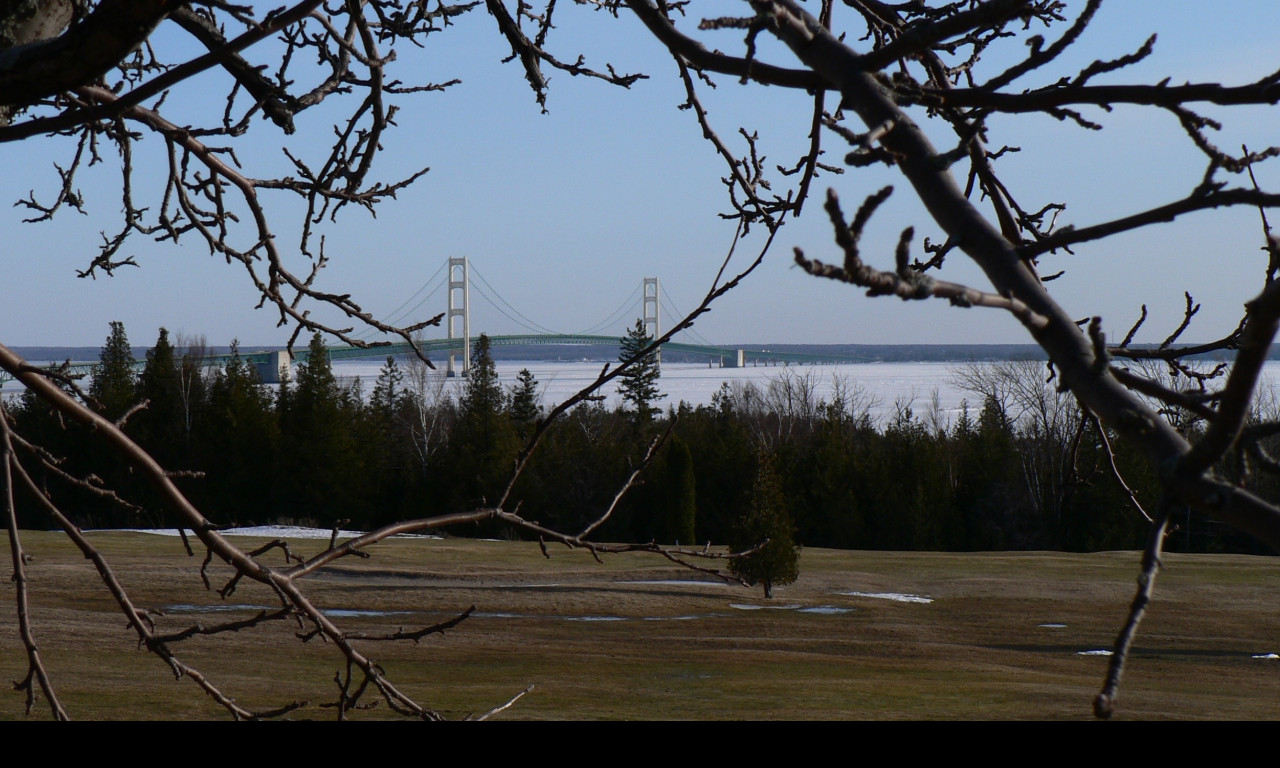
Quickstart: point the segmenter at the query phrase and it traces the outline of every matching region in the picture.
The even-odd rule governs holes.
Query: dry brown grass
[[[696,578],[650,555],[615,557],[597,565],[587,555],[561,550],[545,561],[534,544],[418,539],[378,544],[371,560],[347,560],[309,580],[307,589],[324,608],[410,613],[340,619],[348,631],[378,632],[434,623],[475,603],[480,613],[453,631],[415,644],[363,644],[405,691],[452,717],[489,709],[532,683],[536,689],[501,716],[526,719],[967,718],[998,719],[1085,719],[1107,660],[1077,652],[1109,647],[1124,615],[1136,574],[1137,553],[1070,555],[1051,553],[937,554],[804,550],[799,582],[776,590],[773,605],[852,609],[827,615],[780,608],[744,610],[736,605],[765,605],[758,592],[714,584],[633,583]],[[1274,597],[1280,582],[1280,561],[1273,558],[1170,555],[1122,689],[1119,716],[1134,718],[1280,718],[1280,662],[1251,658],[1280,649],[1280,617]],[[56,534],[30,532],[23,541],[36,557],[30,568],[38,640],[60,695],[74,718],[164,719],[222,717],[223,713],[188,680],[175,681],[162,662],[137,649],[120,613],[88,564]],[[271,708],[299,698],[314,702],[295,717],[332,716],[314,704],[332,700],[339,655],[319,641],[299,643],[296,624],[281,623],[180,645],[179,654],[248,708]],[[248,608],[220,613],[184,613],[173,606],[223,602],[200,586],[197,559],[186,558],[176,539],[140,534],[93,534],[139,604],[168,611],[156,620],[169,629],[251,615]],[[10,598],[0,612],[0,678],[18,680],[25,671]],[[246,583],[225,603],[270,607],[268,590]],[[839,592],[900,592],[929,596],[932,604],[901,603]],[[22,695],[0,694],[0,718],[23,718]],[[305,553],[322,546],[314,541],[294,544]],[[384,707],[357,716],[384,717]]]

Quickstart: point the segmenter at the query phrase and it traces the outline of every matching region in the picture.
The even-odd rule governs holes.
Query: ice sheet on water
[[[892,417],[897,403],[913,403],[912,410],[919,415],[927,411],[932,391],[938,390],[941,411],[952,416],[958,415],[962,401],[974,397],[952,384],[950,371],[956,364],[936,362],[897,363],[886,362],[811,366],[749,366],[742,368],[710,368],[704,363],[664,363],[658,387],[667,398],[660,403],[664,407],[684,401],[694,406],[708,405],[723,383],[751,383],[763,389],[768,387],[770,380],[787,375],[811,376],[816,397],[828,399],[832,396],[837,378],[862,387],[877,400],[877,406],[871,409],[871,418],[880,422]],[[543,404],[548,407],[562,402],[592,382],[599,375],[603,361],[502,361],[496,364],[501,383],[507,388],[512,387],[521,368],[528,368],[536,377],[541,387]],[[367,394],[371,391],[385,360],[374,359],[333,361],[334,374],[344,381],[353,381],[358,377]],[[618,406],[617,383],[615,379],[597,392],[606,398],[605,407]],[[446,386],[461,387],[466,380],[453,379]]]

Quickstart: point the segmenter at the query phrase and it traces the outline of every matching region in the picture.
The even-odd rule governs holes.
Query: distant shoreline
[[[1047,355],[1035,344],[793,344],[751,343],[747,344],[725,344],[725,348],[760,349],[803,354],[838,355],[851,357],[850,362],[989,362],[1011,360],[1047,360]],[[491,351],[495,360],[555,361],[608,360],[616,359],[618,347],[610,345],[527,345],[515,347],[494,347]],[[67,346],[14,346],[13,350],[29,361],[64,361],[83,362],[97,360],[100,351],[99,347]],[[1208,360],[1230,360],[1234,358],[1234,350],[1224,350],[1196,357]],[[664,352],[664,359],[674,362],[701,360],[704,356],[688,356],[673,352]],[[253,346],[241,345],[241,352],[283,350],[283,346]],[[149,347],[133,347],[133,354],[139,360],[144,360]],[[209,346],[209,354],[226,354],[230,348],[226,346]],[[1273,348],[1269,359],[1280,359],[1280,352]]]

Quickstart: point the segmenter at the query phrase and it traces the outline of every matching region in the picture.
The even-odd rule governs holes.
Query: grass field
[[[584,553],[553,549],[548,561],[532,543],[411,539],[377,544],[371,560],[343,560],[304,583],[316,603],[335,615],[346,631],[374,633],[434,624],[475,604],[478,613],[456,629],[415,643],[361,643],[402,689],[451,718],[488,710],[532,684],[534,690],[498,717],[529,719],[1087,719],[1108,660],[1081,652],[1109,648],[1124,617],[1137,572],[1138,553],[891,553],[805,549],[799,579],[765,602],[758,590],[689,581],[698,576],[651,555],[610,556],[600,565]],[[1253,657],[1280,651],[1280,558],[1169,555],[1121,691],[1118,718],[1280,719],[1280,661]],[[57,534],[27,532],[23,542],[36,559],[28,566],[37,640],[62,702],[76,719],[198,719],[226,716],[191,680],[176,680],[161,661],[139,649],[120,612],[87,562]],[[299,642],[297,624],[284,621],[176,645],[177,653],[245,707],[267,710],[298,699],[312,702],[294,718],[332,718],[320,704],[335,699],[334,674],[342,668],[340,654],[320,641]],[[202,588],[198,558],[185,557],[177,538],[113,532],[91,534],[139,605],[165,613],[154,618],[163,631],[242,618],[274,603],[268,589],[246,582],[226,602]],[[8,579],[0,620],[0,678],[12,682],[26,674]],[[0,719],[21,719],[25,705],[20,692],[0,692]],[[909,603],[873,595],[896,592],[931,599]],[[301,540],[294,551],[313,553],[324,543]],[[354,717],[388,717],[385,706]],[[32,717],[46,718],[49,710],[40,701]]]

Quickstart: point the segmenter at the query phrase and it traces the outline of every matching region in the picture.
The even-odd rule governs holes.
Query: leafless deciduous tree
[[[804,89],[814,94],[813,149],[803,165],[817,167],[820,123],[850,148],[845,164],[856,167],[884,164],[896,169],[925,207],[942,236],[940,244],[924,240],[925,259],[911,258],[915,228],[903,228],[890,269],[877,269],[858,247],[868,222],[893,191],[889,186],[869,196],[849,219],[835,190],[829,190],[823,205],[834,229],[836,259],[823,260],[795,250],[796,263],[811,274],[864,288],[869,296],[895,296],[904,300],[943,299],[960,308],[999,308],[1012,314],[1050,357],[1058,386],[1070,391],[1086,412],[1140,448],[1164,480],[1164,495],[1155,507],[1139,588],[1095,709],[1100,717],[1111,715],[1130,644],[1152,592],[1171,513],[1188,505],[1280,548],[1280,507],[1215,477],[1213,467],[1231,448],[1265,434],[1268,428],[1245,429],[1251,401],[1280,319],[1280,291],[1274,280],[1280,246],[1266,225],[1266,211],[1280,203],[1280,195],[1259,189],[1251,168],[1280,153],[1276,146],[1225,152],[1210,140],[1220,124],[1198,112],[1202,105],[1273,105],[1280,96],[1280,71],[1241,85],[1155,83],[1105,86],[1095,81],[1144,59],[1153,51],[1154,37],[1133,52],[1115,52],[1066,77],[1034,79],[1086,32],[1101,2],[1090,0],[1075,12],[1055,0],[999,0],[938,4],[846,0],[845,25],[833,26],[831,1],[811,11],[793,0],[750,0],[742,17],[702,19],[699,30],[745,30],[746,44],[738,56],[714,53],[695,38],[673,11],[685,6],[647,0],[627,0],[627,5],[670,50],[682,67],[728,74],[776,87]],[[1077,322],[1050,294],[1052,276],[1040,274],[1041,262],[1103,239],[1205,210],[1255,205],[1263,216],[1263,240],[1271,259],[1237,329],[1224,339],[1195,347],[1175,346],[1196,310],[1189,296],[1185,320],[1157,350],[1132,347],[1135,325],[1119,344],[1108,344],[1100,316]],[[1174,116],[1204,159],[1204,175],[1190,180],[1184,198],[1086,226],[1054,227],[1061,205],[1050,199],[1027,204],[998,176],[997,161],[1011,147],[993,151],[1001,118],[1026,114],[1046,115],[1090,130],[1102,128],[1086,112],[1119,105],[1139,106]],[[1137,372],[1128,361],[1153,358],[1188,376],[1183,359],[1198,351],[1234,349],[1236,362],[1226,377],[1193,392],[1177,391]],[[985,290],[938,277],[948,258],[962,255],[978,265],[991,285]],[[1203,429],[1184,434],[1148,404],[1149,398],[1194,409],[1204,420]],[[1022,39],[1028,48],[1014,63],[986,73],[982,64],[1005,39]],[[783,65],[757,59],[757,40],[764,34],[782,42],[795,58]],[[1252,451],[1256,468],[1265,472],[1280,468],[1261,448]],[[822,95],[829,90],[839,107],[828,112]],[[788,204],[799,206],[807,189],[800,186]]]
[[[283,326],[293,327],[290,345],[304,329],[321,331],[356,346],[376,346],[351,335],[357,326],[398,336],[412,344],[416,332],[440,318],[400,328],[381,322],[347,295],[318,290],[314,280],[326,262],[324,243],[313,228],[352,207],[370,210],[419,178],[423,170],[389,181],[377,179],[374,169],[384,132],[395,126],[392,99],[448,88],[455,82],[407,84],[388,73],[399,45],[420,45],[478,4],[354,2],[329,6],[310,0],[260,15],[249,7],[216,2],[24,0],[0,5],[0,143],[60,134],[76,138],[71,162],[56,167],[59,183],[53,199],[21,199],[35,223],[85,204],[75,187],[76,172],[103,159],[102,144],[113,145],[120,158],[123,222],[88,261],[81,277],[138,265],[120,249],[133,236],[173,242],[194,238],[242,269]],[[339,544],[336,529],[327,549],[310,558],[297,557],[282,540],[248,552],[224,538],[172,482],[176,473],[163,468],[120,429],[130,413],[115,423],[103,417],[71,378],[34,367],[0,344],[0,365],[61,415],[88,427],[154,488],[180,530],[192,530],[206,551],[205,567],[216,557],[232,567],[235,574],[217,590],[224,598],[245,578],[272,588],[281,607],[244,621],[174,633],[163,633],[133,599],[99,552],[28,471],[36,466],[93,492],[130,504],[90,480],[59,471],[59,459],[15,433],[0,403],[0,453],[5,511],[17,590],[17,612],[29,671],[18,687],[27,693],[28,712],[42,694],[56,719],[68,718],[41,659],[27,599],[26,561],[15,511],[14,493],[30,494],[94,564],[142,646],[195,683],[238,720],[280,716],[300,706],[296,701],[267,712],[244,709],[178,653],[183,642],[195,636],[237,631],[292,616],[311,628],[303,636],[329,639],[346,661],[333,705],[341,718],[372,696],[402,715],[439,720],[438,712],[406,695],[358,646],[362,637],[344,632],[309,599],[301,584],[321,567],[391,536],[486,520],[500,520],[541,540],[601,553],[647,550],[683,566],[742,582],[726,571],[697,564],[741,555],[640,544],[597,544],[588,537],[613,511],[612,505],[579,533],[550,530],[520,516],[511,489],[552,422],[687,325],[760,263],[762,252],[740,275],[721,273],[691,316],[616,368],[606,367],[593,383],[539,420],[500,497],[492,505],[431,518],[402,521]],[[294,175],[258,179],[235,156],[260,113],[287,135],[304,112],[325,102],[341,102],[347,117],[333,126],[334,144],[322,162],[313,165],[286,150]],[[208,69],[227,77],[222,120],[200,127],[169,118],[163,106],[167,90]],[[500,2],[487,7],[531,73],[544,65],[626,86],[638,78],[559,61],[539,48],[545,32],[531,40],[519,28],[531,9],[521,4],[514,19]],[[294,246],[277,237],[264,199],[269,194],[301,199],[304,212]],[[136,176],[132,157],[139,130],[161,138],[169,170],[161,179]],[[206,51],[184,61],[162,61],[151,45],[159,25],[178,27]],[[471,611],[438,625],[373,639],[414,641],[464,621]],[[135,205],[133,188],[143,184],[160,186],[160,207]],[[618,491],[614,505],[636,481],[666,437],[662,434]],[[414,392],[424,398],[440,398],[440,391],[422,370]],[[422,423],[420,450],[434,450],[436,424]],[[316,307],[347,319],[340,325],[317,320]],[[269,565],[263,555],[283,551],[286,566]],[[252,54],[264,47],[271,64],[262,67]],[[298,254],[307,268],[295,271]]]
[[[1280,200],[1253,181],[1253,168],[1280,153],[1277,146],[1225,151],[1211,140],[1219,125],[1203,111],[1273,105],[1280,97],[1280,71],[1242,84],[1122,82],[1126,68],[1150,56],[1155,38],[1133,51],[1104,51],[1094,62],[1064,76],[1053,70],[1065,51],[1080,45],[1102,1],[992,0],[947,3],[813,0],[746,0],[738,15],[698,18],[692,2],[664,0],[581,0],[665,45],[688,96],[685,106],[725,163],[731,218],[775,235],[780,222],[802,212],[817,176],[844,170],[822,162],[824,142],[845,146],[845,167],[883,166],[900,175],[932,219],[904,227],[887,269],[860,247],[867,225],[893,191],[889,186],[865,198],[850,218],[834,188],[822,200],[833,230],[833,256],[795,251],[795,263],[811,274],[905,301],[940,299],[963,309],[988,308],[1009,312],[1049,356],[1056,385],[1070,392],[1087,415],[1141,450],[1163,481],[1136,595],[1095,710],[1104,717],[1112,713],[1128,650],[1151,595],[1172,514],[1189,506],[1280,548],[1280,507],[1214,475],[1214,466],[1231,450],[1242,450],[1257,471],[1280,471],[1260,442],[1280,426],[1247,423],[1259,375],[1280,322],[1280,249],[1265,216]],[[350,320],[410,339],[414,328],[391,328],[365,312],[351,297],[318,291],[313,281],[326,256],[312,225],[352,207],[372,208],[420,176],[378,181],[372,171],[382,135],[393,126],[392,97],[447,88],[451,83],[405,83],[391,73],[396,46],[424,44],[480,2],[451,5],[368,0],[328,6],[313,0],[263,14],[221,2],[23,0],[0,7],[0,142],[57,134],[74,135],[77,147],[53,199],[22,201],[38,220],[81,205],[72,183],[77,170],[113,143],[121,156],[123,224],[90,261],[84,273],[109,272],[132,263],[119,250],[128,237],[195,238],[242,269],[284,322],[354,342],[348,326],[320,323],[308,308],[328,304]],[[1044,265],[1104,240],[1193,214],[1242,206],[1258,208],[1270,261],[1238,327],[1223,339],[1193,347],[1177,346],[1196,309],[1188,296],[1185,321],[1156,349],[1132,345],[1136,325],[1116,343],[1107,341],[1101,316],[1078,321],[1054,298]],[[1022,115],[1046,116],[1093,131],[1121,104],[1174,119],[1203,158],[1204,170],[1165,203],[1075,227],[1056,226],[1062,205],[1052,199],[1027,200],[1000,177],[1000,129]],[[504,519],[547,538],[587,547],[583,537],[542,530],[503,508],[511,488],[494,508],[390,527],[285,569],[274,569],[228,543],[173,488],[164,471],[117,430],[1,347],[0,364],[72,418],[89,421],[163,491],[183,524],[243,575],[275,586],[284,611],[301,613],[346,654],[357,677],[340,690],[344,706],[371,686],[398,710],[430,717],[430,710],[406,698],[304,595],[298,581],[316,568],[389,534],[483,517]],[[807,94],[813,108],[796,119],[808,130],[809,150],[793,167],[766,168],[754,132],[738,131],[746,149],[735,149],[712,125],[699,97],[718,75]],[[629,87],[639,76],[553,52],[555,2],[485,0],[489,11],[540,104],[552,69]],[[294,158],[294,176],[262,179],[237,165],[232,151],[260,113],[286,134],[311,107],[340,97],[353,108],[335,128],[331,153],[317,165]],[[225,117],[218,125],[188,126],[166,114],[158,95],[206,69],[222,72],[228,84]],[[145,211],[132,203],[134,130],[162,136],[170,165],[159,206]],[[267,194],[293,196],[306,206],[296,245],[310,260],[308,270],[292,270],[261,201]],[[179,26],[208,51],[184,62],[157,61],[147,41],[161,24]],[[6,489],[31,487],[18,456],[39,462],[39,451],[4,431]],[[1192,352],[1233,349],[1236,363],[1222,377],[1198,379],[1182,360]],[[181,673],[188,671],[121,594],[120,601],[140,639]],[[1143,373],[1136,360],[1152,360],[1201,384],[1182,391]],[[983,288],[942,278],[942,271],[962,259],[978,265],[989,285]],[[1161,413],[1166,405],[1197,415],[1197,429],[1181,430]],[[25,623],[32,678],[55,703]],[[540,422],[523,460],[567,404]],[[253,55],[264,40],[273,45],[267,69]],[[935,228],[915,258],[916,226]],[[297,72],[303,58],[319,61],[318,68]],[[734,283],[716,281],[708,301]]]

